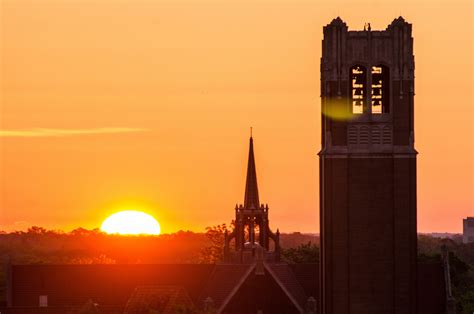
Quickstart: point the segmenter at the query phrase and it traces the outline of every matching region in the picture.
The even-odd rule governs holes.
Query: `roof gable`
[[[303,313],[303,309],[293,292],[289,291],[290,286],[287,285],[287,280],[281,278],[279,274],[267,264],[263,264],[264,268],[263,273],[254,262],[249,270],[245,275],[245,278],[239,282],[239,284],[219,307],[218,313],[254,313],[260,310],[266,313]],[[288,266],[286,264],[281,265]],[[291,279],[289,281],[293,282]]]

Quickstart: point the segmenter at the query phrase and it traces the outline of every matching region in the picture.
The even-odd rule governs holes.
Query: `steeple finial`
[[[257,181],[256,175],[256,171],[254,155],[253,144],[252,131],[252,127],[251,129],[250,145],[249,150],[248,165],[246,183],[244,203],[244,208],[249,209],[258,209],[260,205],[259,201]]]

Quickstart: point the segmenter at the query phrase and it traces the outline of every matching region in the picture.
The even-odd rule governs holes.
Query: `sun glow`
[[[155,218],[150,215],[140,211],[127,210],[125,211],[121,211],[111,215],[103,222],[101,226],[101,230],[109,234],[136,235],[160,235],[160,226],[158,222]]]

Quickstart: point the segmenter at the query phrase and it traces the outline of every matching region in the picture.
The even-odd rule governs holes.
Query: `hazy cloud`
[[[0,130],[0,137],[58,137],[69,136],[86,135],[109,134],[126,133],[139,132],[143,132],[148,131],[148,129],[138,128],[101,128],[79,129],[60,129],[38,128],[33,129],[19,130]]]

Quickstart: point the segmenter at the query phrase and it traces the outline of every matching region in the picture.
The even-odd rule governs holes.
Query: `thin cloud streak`
[[[150,130],[142,128],[102,128],[80,129],[61,129],[39,128],[34,129],[20,130],[0,130],[0,137],[61,137],[70,136],[89,135],[112,134],[126,133],[141,132],[145,132]]]

